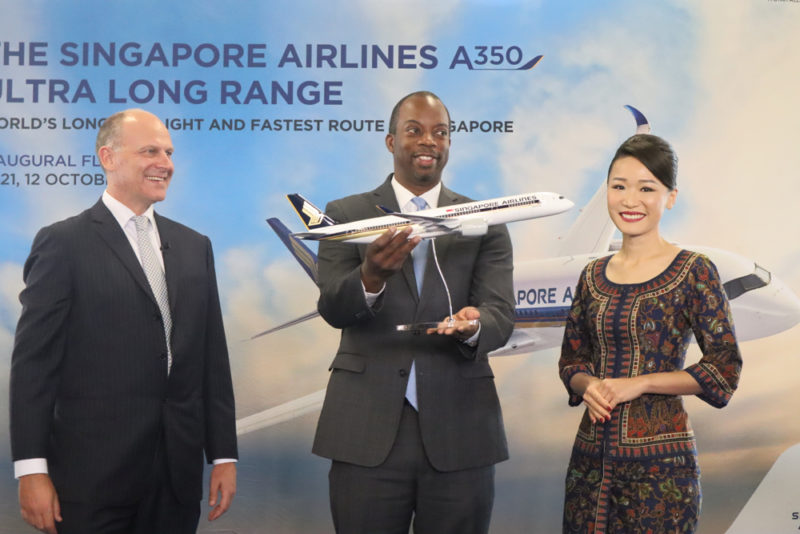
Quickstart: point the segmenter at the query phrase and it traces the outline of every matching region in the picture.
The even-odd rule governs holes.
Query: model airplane
[[[615,229],[608,214],[606,202],[606,187],[604,182],[586,206],[561,242],[559,256],[517,263],[514,267],[515,327],[506,345],[491,352],[489,356],[507,356],[531,352],[560,346],[566,317],[573,297],[575,284],[583,267],[592,259],[612,253],[617,247],[611,240]],[[730,301],[738,340],[743,341],[765,337],[787,330],[800,322],[800,298],[779,279],[753,261],[728,251],[699,246],[686,246],[685,248],[706,254],[716,265]],[[324,396],[323,389],[258,413],[237,420],[237,433],[244,434],[320,409]],[[313,252],[276,218],[269,218],[268,223],[311,278],[317,282],[317,258]],[[251,340],[319,316],[316,311],[255,335]],[[636,119],[638,133],[648,133],[649,126],[643,115],[633,108],[628,107]]]
[[[318,241],[324,240],[345,241],[356,243],[370,243],[390,227],[400,230],[411,226],[412,230],[410,237],[419,236],[424,239],[455,233],[467,236],[478,236],[486,234],[488,226],[554,215],[569,210],[574,204],[562,195],[546,192],[537,192],[452,205],[410,213],[399,213],[382,206],[376,207],[387,215],[348,223],[338,224],[300,194],[289,194],[287,197],[309,231],[292,234],[297,238]]]

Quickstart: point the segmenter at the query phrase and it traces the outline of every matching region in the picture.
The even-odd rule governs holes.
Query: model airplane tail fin
[[[335,225],[336,222],[303,196],[295,193],[296,194],[288,194],[287,197],[308,230]]]
[[[301,241],[292,235],[291,231],[277,218],[268,218],[267,222],[301,266],[315,283],[317,282],[317,256]]]

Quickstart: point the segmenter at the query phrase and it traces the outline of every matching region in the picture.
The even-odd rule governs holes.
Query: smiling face
[[[416,95],[408,98],[398,108],[396,131],[386,136],[386,146],[393,155],[395,178],[407,189],[418,195],[430,189],[440,182],[442,171],[448,160],[450,141],[449,118],[443,103],[430,95]]]
[[[677,189],[670,190],[663,184],[637,159],[629,156],[617,159],[611,167],[608,180],[607,203],[610,217],[624,237],[635,237],[647,235],[658,236],[658,225],[665,209],[671,209],[675,202],[677,194]]]
[[[99,148],[98,153],[101,163],[106,171],[109,194],[124,204],[137,214],[141,214],[153,203],[164,200],[174,169],[172,160],[173,148],[169,133],[164,125],[156,116],[141,110],[132,110],[126,112],[120,123],[118,133],[108,144]]]

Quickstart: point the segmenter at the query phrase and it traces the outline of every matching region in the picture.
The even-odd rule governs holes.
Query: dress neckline
[[[597,266],[595,270],[595,275],[600,277],[603,283],[608,286],[616,288],[638,288],[646,286],[651,286],[655,284],[665,277],[672,278],[672,274],[678,265],[682,263],[691,252],[685,249],[681,249],[675,256],[664,270],[647,280],[641,282],[631,283],[618,283],[613,281],[607,277],[606,272],[607,267],[613,255],[607,256],[598,260]]]

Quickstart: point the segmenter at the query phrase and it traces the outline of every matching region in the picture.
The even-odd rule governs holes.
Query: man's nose
[[[174,164],[170,156],[165,152],[161,152],[159,158],[158,164],[162,166],[170,168],[174,168]]]
[[[432,132],[423,132],[419,139],[420,144],[429,145],[435,145],[435,141]]]

